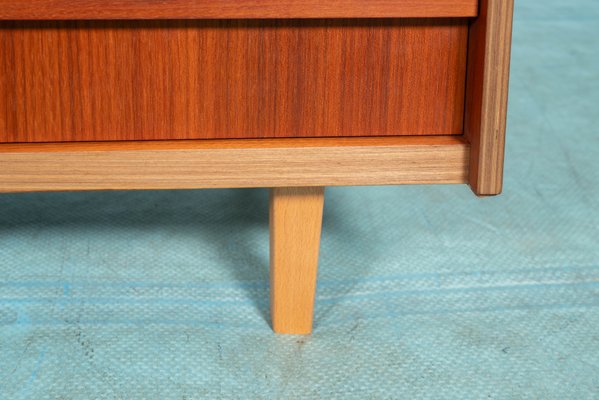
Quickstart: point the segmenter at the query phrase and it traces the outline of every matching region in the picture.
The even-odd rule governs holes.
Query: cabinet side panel
[[[475,19],[471,25],[469,35],[468,65],[464,132],[471,145],[470,186],[477,195],[495,195],[500,193],[502,188],[507,107],[513,11],[513,0],[481,0],[479,17]]]
[[[385,19],[381,20],[233,20],[211,21],[103,21],[7,22],[0,24],[0,142],[26,142],[295,137],[462,134],[463,130],[463,112],[468,28],[466,19]]]

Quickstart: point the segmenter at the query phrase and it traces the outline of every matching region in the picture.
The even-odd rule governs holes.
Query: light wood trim
[[[276,333],[295,334],[309,334],[312,330],[313,313],[324,200],[324,188],[320,187],[304,188],[275,188],[271,190],[270,201],[270,274],[271,316],[273,329]]]
[[[0,144],[0,192],[163,189],[321,186],[467,183],[469,146],[461,137],[447,136],[420,137],[297,139],[212,140],[194,141],[120,142],[37,144]]]
[[[514,0],[480,0],[480,16],[474,20],[470,28],[466,100],[465,135],[470,142],[472,150],[469,182],[474,192],[479,195],[498,195],[502,189],[505,137],[511,45],[513,6]]]
[[[121,0],[0,0],[0,20],[55,20],[76,19],[80,20],[91,19],[232,19],[259,18],[313,18],[422,17],[471,17],[477,14],[477,0],[326,0],[165,0],[159,1]]]

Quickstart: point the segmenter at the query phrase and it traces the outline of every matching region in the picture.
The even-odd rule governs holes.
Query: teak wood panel
[[[290,139],[255,139],[170,141],[116,142],[30,144],[0,144],[0,192],[91,190],[179,189],[207,188],[372,185],[467,183],[469,146],[461,136],[403,137]]]
[[[473,21],[469,33],[468,65],[464,132],[471,145],[472,150],[469,182],[472,189],[477,195],[498,195],[502,190],[508,92],[514,0],[481,0],[480,16]]]
[[[258,20],[198,21],[113,21],[3,22],[0,29],[0,142],[22,142],[287,137],[462,134],[468,26],[467,19],[385,19],[381,20]]]
[[[0,0],[0,19],[10,20],[85,19],[194,19],[226,18],[230,19],[243,18],[322,18],[407,17],[468,17],[475,16],[477,12],[477,0],[326,0],[161,0],[21,0]]]

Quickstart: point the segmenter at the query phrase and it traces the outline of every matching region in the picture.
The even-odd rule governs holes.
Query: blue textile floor
[[[415,186],[329,189],[327,193],[313,336],[275,336],[269,327],[267,191],[259,190],[64,193],[0,195],[0,399],[290,399],[403,399],[422,398],[487,399],[599,399],[599,1],[517,0],[509,114],[505,191],[500,197],[477,199],[466,186]]]

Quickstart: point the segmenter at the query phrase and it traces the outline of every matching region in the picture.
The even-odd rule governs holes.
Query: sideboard
[[[164,0],[0,0],[0,192],[270,187],[271,318],[274,332],[298,334],[311,333],[325,186],[348,185],[469,184],[476,196],[499,195],[502,184],[513,0]]]

